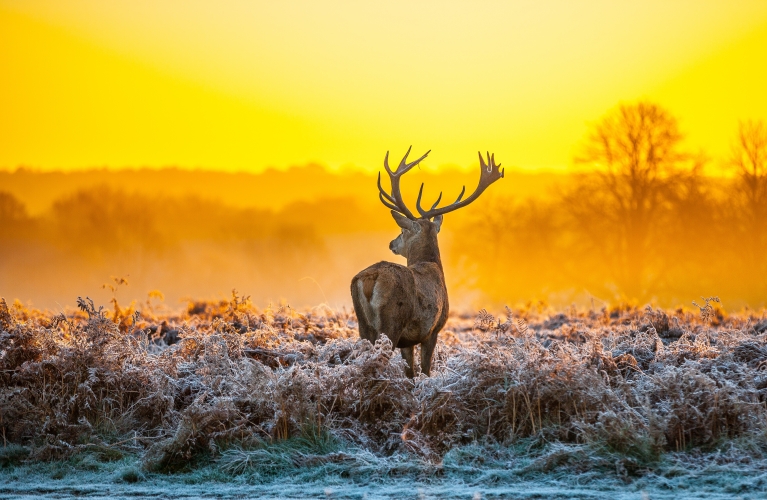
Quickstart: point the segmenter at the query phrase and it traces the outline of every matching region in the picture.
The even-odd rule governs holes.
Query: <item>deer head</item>
[[[499,170],[500,164],[495,164],[494,155],[487,153],[487,161],[479,154],[481,169],[481,174],[477,189],[464,201],[465,185],[456,200],[451,204],[437,208],[442,196],[441,191],[436,201],[429,210],[424,210],[421,205],[424,184],[421,185],[416,203],[416,208],[420,216],[416,217],[404,203],[400,189],[400,180],[402,175],[409,171],[427,157],[429,151],[416,160],[408,163],[407,158],[412,148],[409,148],[396,170],[392,171],[388,163],[388,150],[384,160],[384,165],[390,179],[391,187],[391,193],[386,193],[381,184],[381,176],[379,171],[378,180],[379,198],[383,204],[389,208],[395,221],[402,230],[401,234],[390,243],[390,248],[394,253],[406,257],[409,263],[430,248],[434,248],[438,255],[436,236],[440,229],[443,219],[443,215],[465,206],[476,200],[489,185],[504,176],[504,170]]]
[[[436,244],[436,236],[440,229],[442,221],[442,215],[437,216],[434,221],[422,220],[411,220],[397,212],[392,210],[392,215],[398,225],[402,230],[400,235],[391,242],[389,246],[393,253],[400,255],[406,258],[410,261],[410,256],[419,253],[423,253],[423,245]]]

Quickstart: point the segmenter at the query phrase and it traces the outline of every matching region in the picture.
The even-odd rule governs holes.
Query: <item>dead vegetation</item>
[[[364,470],[404,467],[396,457],[409,457],[432,471],[461,450],[481,449],[490,454],[520,446],[572,446],[568,450],[597,449],[620,456],[622,470],[634,474],[669,452],[705,452],[725,448],[735,441],[760,456],[767,451],[767,325],[763,314],[727,315],[713,299],[698,312],[621,308],[558,313],[532,308],[507,312],[502,319],[487,313],[451,316],[436,352],[431,377],[406,378],[404,361],[385,338],[374,344],[358,339],[356,320],[352,313],[321,308],[300,312],[287,307],[257,308],[236,294],[231,301],[190,303],[187,312],[157,314],[150,308],[128,318],[115,302],[113,311],[95,307],[91,300],[80,300],[80,310],[54,315],[0,302],[0,429],[3,441],[2,464],[18,461],[65,459],[87,451],[106,461],[126,455],[140,456],[145,470],[185,470],[201,459],[216,462],[224,472],[233,474],[254,468],[267,475],[271,471],[316,466]],[[560,457],[554,449],[525,467],[542,471],[583,461],[569,451]]]

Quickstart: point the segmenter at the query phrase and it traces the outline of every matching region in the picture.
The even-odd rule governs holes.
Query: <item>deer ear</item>
[[[403,229],[414,230],[415,223],[411,220],[403,215],[393,210],[392,209],[391,213],[397,225]]]
[[[435,217],[432,222],[435,224],[437,232],[439,233],[443,219],[443,215],[439,215]]]

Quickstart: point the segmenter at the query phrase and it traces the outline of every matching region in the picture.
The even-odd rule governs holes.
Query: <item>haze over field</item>
[[[406,262],[389,251],[388,243],[398,234],[390,215],[377,198],[376,177],[365,173],[337,174],[312,166],[255,175],[173,170],[50,172],[17,171],[0,173],[0,295],[57,311],[84,294],[103,304],[113,298],[111,277],[126,278],[129,286],[120,286],[115,296],[123,303],[146,300],[148,292],[159,290],[170,308],[183,307],[183,299],[226,298],[234,287],[262,305],[284,301],[297,308],[325,303],[335,308],[350,305],[349,282],[358,271],[379,260]],[[605,184],[603,177],[509,172],[469,208],[447,215],[439,238],[452,305],[458,309],[522,304],[544,300],[557,307],[579,304],[598,307],[623,300],[653,301],[664,306],[687,305],[701,295],[720,295],[729,309],[764,306],[763,249],[765,235],[764,200],[755,209],[756,218],[750,223],[745,196],[738,180],[709,177],[687,172],[668,182],[655,181],[657,211],[625,213],[614,200],[593,192]],[[463,182],[473,189],[477,172],[449,171],[442,175],[414,170],[402,189],[411,206],[421,181],[426,184],[426,200],[436,199],[436,185],[445,190],[445,198],[457,196]],[[642,232],[626,232],[631,228],[622,212],[644,223]]]

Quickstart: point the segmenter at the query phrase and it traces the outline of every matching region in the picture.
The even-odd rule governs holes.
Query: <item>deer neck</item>
[[[442,272],[442,265],[436,234],[434,234],[424,241],[412,246],[407,257],[407,266],[410,267],[416,264],[423,263],[436,263]]]

